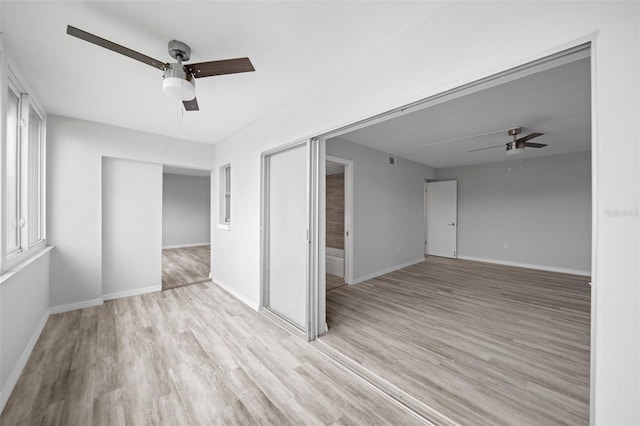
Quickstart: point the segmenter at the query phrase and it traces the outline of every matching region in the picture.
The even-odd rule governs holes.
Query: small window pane
[[[225,194],[225,222],[228,223],[230,222],[230,202],[231,194]]]
[[[231,165],[225,165],[220,168],[220,217],[221,223],[228,224],[232,223],[231,222]]]
[[[42,240],[42,201],[43,197],[42,190],[42,143],[43,123],[41,119],[34,109],[30,108],[29,118],[28,151],[28,218],[28,222],[29,246],[30,246]]]
[[[7,254],[12,254],[20,250],[20,202],[19,195],[20,184],[19,175],[20,171],[19,160],[19,96],[9,87],[7,99],[7,160],[6,164],[7,172],[7,201],[6,212],[7,216],[6,227],[6,248]]]

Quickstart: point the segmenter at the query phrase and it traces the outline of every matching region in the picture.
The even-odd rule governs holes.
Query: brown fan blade
[[[67,26],[67,34],[110,50],[152,66],[161,70],[164,70],[167,66],[167,64],[155,59],[130,49],[97,36],[71,26]]]
[[[525,143],[525,147],[536,148],[541,148],[547,146],[547,144],[537,143]]]
[[[240,58],[224,60],[195,63],[186,65],[186,68],[192,73],[195,78],[199,78],[220,75],[249,72],[256,71],[249,58]]]
[[[544,135],[544,133],[532,133],[528,135],[523,137],[516,140],[516,142],[520,143],[523,142],[527,142],[527,141],[538,137]]]
[[[194,98],[194,99],[186,101],[183,101],[183,104],[186,111],[199,111],[198,103],[196,98]]]
[[[468,151],[469,152],[474,152],[483,150],[492,149],[500,147],[505,147],[505,144],[500,144],[502,145],[499,145],[488,147],[476,149]]]

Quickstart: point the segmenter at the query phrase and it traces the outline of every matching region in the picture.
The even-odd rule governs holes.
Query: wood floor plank
[[[421,424],[416,419],[382,396],[367,387],[304,341],[292,335],[235,299],[215,284],[209,282],[108,302],[100,306],[51,316],[16,387],[0,417],[0,425],[147,425],[309,424]]]
[[[165,249],[162,250],[162,288],[165,290],[208,280],[210,271],[210,245]]]
[[[424,262],[353,286],[340,287],[327,293],[327,318],[329,330],[321,341],[451,419],[464,424],[588,424],[589,405],[590,315],[590,291],[587,277],[428,256]]]
[[[345,285],[345,283],[344,278],[330,274],[326,274],[326,291],[330,291]]]

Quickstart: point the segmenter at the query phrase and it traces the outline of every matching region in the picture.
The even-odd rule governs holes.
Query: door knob
[[[449,226],[455,226],[455,221],[454,223],[450,223]]]

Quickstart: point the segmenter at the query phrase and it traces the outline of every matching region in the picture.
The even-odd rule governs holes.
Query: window
[[[44,116],[31,97],[24,92],[14,75],[9,72],[6,100],[6,146],[4,179],[6,183],[4,191],[5,218],[2,230],[6,248],[2,254],[2,272],[43,248],[45,244],[44,227],[44,158],[45,120]]]
[[[220,223],[218,227],[220,229],[224,229],[228,230],[231,223],[231,165],[227,164],[220,168]]]

